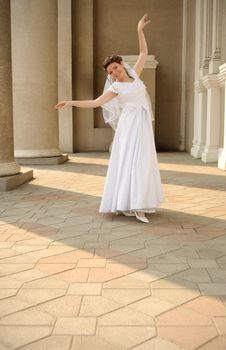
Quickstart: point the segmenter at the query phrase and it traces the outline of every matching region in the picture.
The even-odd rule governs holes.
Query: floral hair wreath
[[[109,64],[116,62],[117,63],[121,63],[122,61],[122,57],[118,55],[114,55],[116,54],[108,56],[107,56],[104,61],[103,64],[104,69],[106,70]]]

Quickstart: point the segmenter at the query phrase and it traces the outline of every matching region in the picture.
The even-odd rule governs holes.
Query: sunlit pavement
[[[148,350],[226,350],[226,173],[218,169],[216,164],[205,164],[184,153],[162,153],[158,154],[165,195],[165,201],[155,214],[150,214],[150,224],[142,224],[132,217],[99,214],[98,211],[108,163],[108,154],[98,153],[71,154],[69,162],[56,166],[33,166],[35,180],[12,191],[0,194],[0,349],[59,350],[121,350],[125,349]]]

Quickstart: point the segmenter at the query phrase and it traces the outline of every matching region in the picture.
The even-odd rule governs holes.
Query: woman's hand
[[[145,14],[140,20],[138,23],[137,29],[138,31],[143,30],[144,27],[151,22],[148,18],[148,14]]]
[[[73,106],[73,102],[71,101],[62,101],[58,103],[55,107],[57,109],[64,109],[68,107],[72,107]]]

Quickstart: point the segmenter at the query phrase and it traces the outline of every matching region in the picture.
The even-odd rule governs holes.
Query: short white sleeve
[[[119,93],[118,90],[116,83],[115,81],[114,83],[110,85],[107,89],[107,91],[110,91],[117,94]]]

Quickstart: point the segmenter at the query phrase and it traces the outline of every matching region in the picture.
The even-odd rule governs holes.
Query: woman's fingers
[[[148,14],[145,14],[140,20],[138,24],[138,28],[139,28],[143,29],[145,26],[151,22],[148,18]]]
[[[150,23],[150,21],[148,17],[148,14],[145,14],[142,19],[144,24],[146,25],[146,24]]]
[[[147,20],[144,24],[144,26],[145,26],[151,22],[151,20]]]
[[[65,102],[61,102],[59,103],[54,107],[57,109],[61,109],[65,108],[66,104]]]

